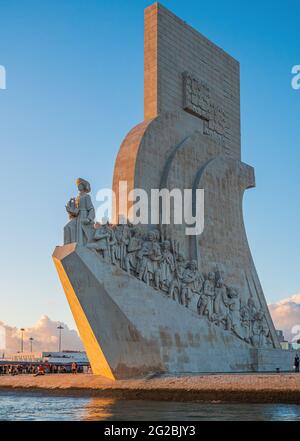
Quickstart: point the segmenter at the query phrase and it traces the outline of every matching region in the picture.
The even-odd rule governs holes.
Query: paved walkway
[[[88,374],[54,374],[37,377],[30,375],[8,376],[0,376],[0,389],[14,389],[64,394],[113,397],[121,399],[146,399],[180,401],[218,401],[253,402],[262,403],[266,402],[281,403],[300,403],[300,374],[287,373],[279,374],[264,374],[200,375],[187,376],[183,375],[177,377],[165,376],[142,379],[111,381],[99,376],[95,376]]]

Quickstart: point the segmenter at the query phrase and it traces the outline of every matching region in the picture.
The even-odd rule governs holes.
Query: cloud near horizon
[[[50,351],[58,351],[59,339],[57,326],[61,324],[64,328],[62,332],[62,350],[83,350],[83,346],[76,330],[72,330],[64,323],[53,321],[46,315],[44,315],[31,327],[24,330],[24,352],[30,352],[30,343],[29,339],[30,337],[34,338],[33,345],[33,352]],[[21,334],[19,329],[8,325],[1,321],[0,322],[0,327],[2,330],[2,339],[0,337],[0,345],[2,347],[1,340],[6,340],[5,341],[5,348],[0,348],[1,352],[5,352],[7,354],[20,351],[21,341]],[[3,330],[3,329],[5,329],[5,334]]]
[[[287,298],[281,300],[275,303],[269,304],[269,309],[276,329],[282,330],[287,341],[295,341],[300,338],[300,293]]]

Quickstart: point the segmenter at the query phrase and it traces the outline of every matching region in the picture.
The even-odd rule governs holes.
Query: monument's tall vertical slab
[[[207,118],[207,113],[201,111],[201,103],[197,103],[198,97],[196,87],[201,88],[201,84],[206,84],[209,88],[209,93],[216,107],[223,112],[224,124],[223,140],[225,150],[236,158],[240,158],[240,70],[238,61],[210,41],[160,4],[156,3],[145,9],[144,25],[144,119],[148,120],[156,117],[161,113],[185,108],[193,113],[205,122]],[[191,101],[184,103],[186,96],[186,91],[183,86],[183,76],[185,72],[193,78],[195,87],[193,91],[195,102],[191,96]],[[203,99],[205,93],[203,89]]]

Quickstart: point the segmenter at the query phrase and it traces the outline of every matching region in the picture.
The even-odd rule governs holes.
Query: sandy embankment
[[[262,403],[266,402],[279,403],[300,403],[300,374],[286,373],[282,374],[255,374],[211,375],[183,376],[176,377],[166,376],[142,379],[111,381],[99,376],[84,374],[73,375],[67,374],[47,375],[43,377],[35,377],[31,375],[9,376],[0,376],[0,390],[4,389],[86,396],[111,397],[121,399],[144,399],[178,401],[214,401],[257,402]]]

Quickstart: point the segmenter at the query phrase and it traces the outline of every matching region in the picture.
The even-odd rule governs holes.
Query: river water
[[[181,402],[120,400],[95,398],[48,395],[39,393],[0,391],[0,420],[30,420],[43,421],[98,420],[110,420],[137,421],[141,420],[164,421],[174,421],[178,420],[193,421],[199,420],[206,421],[215,421],[219,420],[228,421],[242,420],[247,421],[300,421],[300,405],[276,404],[242,404]]]

